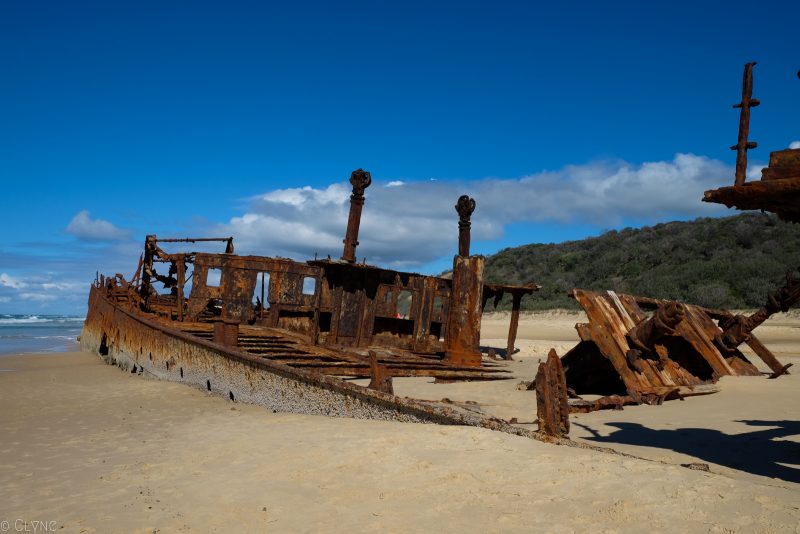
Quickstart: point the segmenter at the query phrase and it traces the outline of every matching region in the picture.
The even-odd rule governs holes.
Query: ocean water
[[[28,315],[0,314],[0,354],[71,351],[78,349],[77,338],[83,326],[84,318],[75,316],[57,315]]]

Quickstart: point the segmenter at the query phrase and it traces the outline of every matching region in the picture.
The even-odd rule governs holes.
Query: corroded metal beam
[[[515,344],[518,328],[519,317],[520,313],[521,301],[523,293],[512,293],[512,310],[510,320],[505,359],[508,360],[513,360],[512,356],[515,350]]]
[[[350,178],[350,182],[352,186],[352,193],[350,199],[350,208],[343,252],[341,259],[348,262],[353,263],[356,261],[356,249],[358,244],[358,237],[361,215],[364,203],[364,191],[372,183],[371,174],[361,169],[353,171]]]
[[[471,256],[467,257],[455,256],[449,312],[447,319],[447,334],[445,342],[445,361],[451,364],[474,366],[480,366],[481,361],[480,346],[480,324],[481,320],[483,277],[485,262],[485,258],[481,256]]]
[[[394,393],[391,373],[387,367],[379,363],[377,353],[374,351],[369,351],[370,365],[370,381],[369,388],[389,394],[393,395]]]
[[[458,254],[462,257],[468,257],[470,254],[470,241],[471,219],[471,215],[474,211],[476,206],[475,200],[466,195],[462,195],[458,200],[455,208],[459,216],[459,243]]]
[[[555,437],[566,437],[569,432],[569,418],[570,408],[568,402],[568,395],[565,375],[561,361],[555,350],[551,349],[545,362],[540,363],[535,380],[535,386],[537,402],[537,420],[540,432]]]
[[[719,325],[724,331],[714,339],[721,350],[725,352],[733,351],[741,344],[748,341],[752,331],[774,314],[781,311],[786,312],[794,304],[800,300],[800,279],[787,273],[785,284],[769,296],[765,304],[758,310],[750,316],[735,315],[721,320]]]
[[[225,318],[219,318],[214,321],[213,330],[213,342],[230,347],[235,347],[238,345],[239,325],[239,321]]]
[[[445,361],[451,364],[476,367],[481,365],[480,340],[480,326],[483,304],[483,276],[486,259],[482,256],[469,256],[470,240],[470,218],[476,206],[475,200],[463,194],[458,200],[455,208],[459,215],[459,254],[454,257],[453,274],[449,310],[447,321],[445,347]]]
[[[739,186],[744,184],[746,178],[747,164],[747,150],[758,147],[756,142],[748,141],[750,122],[750,108],[758,106],[761,102],[757,99],[752,98],[753,84],[753,79],[752,70],[755,62],[745,64],[743,77],[742,90],[742,100],[733,106],[735,108],[740,108],[740,116],[738,142],[729,148],[737,151],[737,155],[735,175],[735,185]]]

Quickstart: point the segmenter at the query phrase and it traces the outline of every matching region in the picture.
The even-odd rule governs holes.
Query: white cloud
[[[25,302],[40,303],[45,303],[57,301],[61,302],[85,300],[88,283],[70,279],[64,279],[63,275],[57,275],[53,273],[40,273],[30,274],[22,279],[11,276],[3,272],[0,276],[0,288],[4,292],[0,297],[0,304]],[[13,310],[17,312],[21,310]]]
[[[309,205],[309,199],[313,203],[320,206],[340,204],[342,200],[349,197],[350,190],[346,188],[344,184],[336,184],[329,185],[326,189],[314,189],[310,186],[306,186],[301,188],[291,188],[272,191],[256,198],[266,203],[276,205],[284,205],[296,208],[301,209]]]
[[[67,292],[85,289],[87,284],[83,283],[73,282],[45,282],[41,284],[41,288],[47,291],[52,291]]]
[[[54,243],[50,242],[34,243],[18,251],[7,251],[3,257],[4,278],[0,272],[0,310],[4,313],[35,313],[47,310],[53,313],[84,313],[90,284],[98,271],[105,274],[122,273],[128,278],[134,273],[141,250],[141,245],[131,240],[119,241],[80,241],[76,243]]]
[[[0,286],[2,286],[14,289],[20,289],[26,287],[26,283],[16,278],[11,276],[6,273],[2,273],[0,276]]]
[[[748,165],[746,172],[746,181],[754,181],[761,180],[762,176],[762,172],[765,165],[758,163],[753,163]],[[728,184],[722,184],[725,185],[733,185],[733,182]]]
[[[374,186],[367,190],[357,253],[371,263],[409,269],[454,253],[457,247],[458,219],[453,206],[460,195],[468,194],[477,200],[477,208],[472,217],[472,240],[489,240],[499,238],[507,224],[526,222],[586,223],[608,228],[630,220],[643,224],[688,217],[721,214],[725,212],[723,207],[700,202],[705,190],[733,183],[733,169],[722,162],[690,154],[678,154],[671,160],[634,165],[621,161],[569,166],[559,171],[540,173],[516,179],[486,179],[474,181],[452,181],[432,180],[403,182],[402,187]],[[339,183],[320,190],[310,187],[276,190],[254,198],[247,213],[216,226],[214,231],[237,238],[237,252],[285,256],[304,260],[315,255],[338,257],[341,253],[349,206],[349,184]]]
[[[796,149],[800,148],[800,141],[794,141],[789,144],[789,148],[792,149]]]
[[[92,241],[108,241],[123,240],[130,237],[130,232],[119,228],[107,221],[99,219],[92,219],[88,210],[83,210],[76,214],[64,230],[74,235],[80,239]]]
[[[58,299],[58,296],[47,293],[24,292],[18,295],[20,299],[29,301],[40,302],[50,302]]]
[[[389,188],[390,187],[398,187],[404,185],[405,182],[398,180],[396,181],[391,181],[385,184],[385,187]]]

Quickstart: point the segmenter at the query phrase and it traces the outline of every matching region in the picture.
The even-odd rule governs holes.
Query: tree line
[[[670,222],[638,229],[610,230],[597,237],[557,244],[532,244],[503,250],[487,258],[485,275],[487,282],[515,284],[538,283],[543,289],[523,299],[523,309],[579,308],[567,293],[575,287],[593,290],[608,290],[649,297],[678,300],[710,307],[722,307],[732,309],[761,307],[769,293],[782,284],[788,271],[795,272],[800,265],[800,225],[783,222],[772,214],[745,213],[736,216],[720,218],[701,218],[687,222]],[[506,296],[497,309],[510,309],[510,299]]]

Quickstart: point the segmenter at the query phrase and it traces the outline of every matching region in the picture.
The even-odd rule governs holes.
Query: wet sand
[[[797,373],[774,380],[759,377],[723,379],[721,393],[653,406],[572,416],[572,438],[623,450],[645,459],[559,446],[481,429],[341,419],[274,413],[262,408],[235,403],[186,386],[125,373],[88,353],[0,356],[0,526],[54,520],[61,532],[147,532],[256,530],[271,532],[369,531],[408,532],[533,532],[799,532],[800,524],[800,352],[799,319],[790,317],[776,320],[757,332],[785,363],[795,360]],[[511,366],[518,379],[488,383],[432,384],[429,379],[395,379],[396,392],[432,398],[473,398],[482,410],[530,423],[535,416],[535,397],[515,385],[533,373],[537,362],[553,345],[561,354],[574,344],[576,314],[550,313],[525,316],[520,326],[520,352]],[[503,347],[507,317],[497,315],[484,320],[484,345]],[[693,471],[678,465],[691,462],[708,463],[712,472]]]

